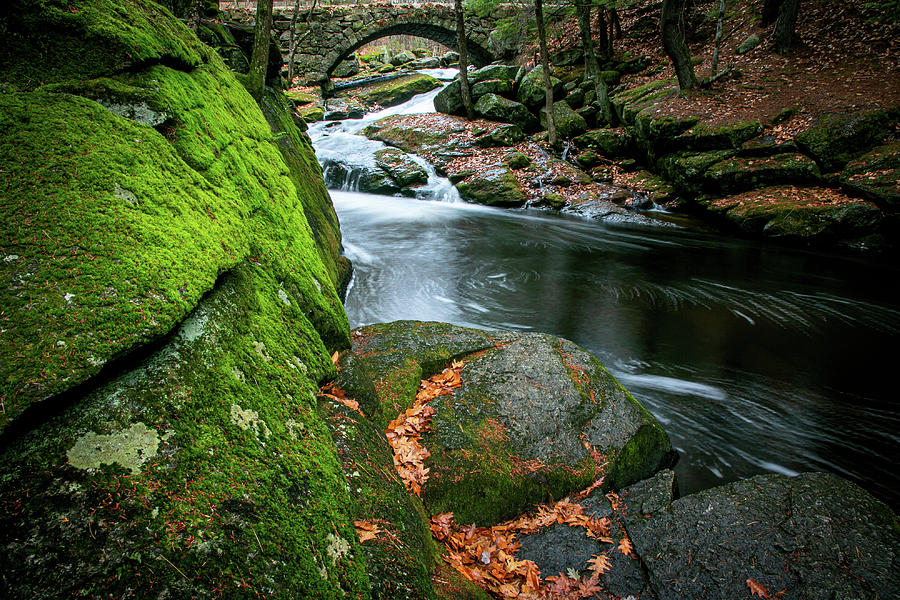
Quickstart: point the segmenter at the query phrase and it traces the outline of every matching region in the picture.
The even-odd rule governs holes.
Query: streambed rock
[[[441,370],[452,357],[468,360],[461,373],[462,386],[452,395],[434,399],[433,431],[423,436],[423,444],[432,453],[426,464],[432,475],[424,487],[423,500],[429,513],[454,512],[459,523],[494,523],[510,518],[530,506],[584,488],[603,475],[606,489],[624,487],[654,473],[672,460],[671,445],[660,424],[605,370],[600,362],[570,341],[541,334],[478,331],[442,324],[403,321],[366,327],[355,332],[352,352],[342,359],[338,384],[359,400],[365,414],[383,424],[412,404],[419,380]]]
[[[778,474],[763,475],[689,495],[626,526],[646,569],[659,600],[679,600],[685,598],[749,598],[748,578],[760,583],[772,596],[785,589],[785,598],[816,599],[826,597],[848,599],[899,597],[900,593],[900,535],[897,528],[897,517],[887,506],[851,482],[830,474],[809,473],[790,478]]]

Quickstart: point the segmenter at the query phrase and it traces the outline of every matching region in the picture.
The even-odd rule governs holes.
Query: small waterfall
[[[387,147],[381,142],[368,139],[358,133],[374,121],[392,115],[434,113],[433,97],[439,92],[439,88],[430,92],[418,95],[405,103],[366,115],[360,119],[349,119],[337,122],[321,122],[311,125],[308,132],[313,142],[317,158],[322,166],[324,179],[328,188],[344,191],[358,192],[367,185],[370,174],[378,170],[374,156],[376,152]],[[426,184],[414,189],[416,199],[444,202],[462,202],[458,192],[449,180],[438,175],[432,165],[419,156],[409,156],[424,169],[428,177]],[[436,73],[429,71],[430,75],[445,79],[456,71],[443,69]]]

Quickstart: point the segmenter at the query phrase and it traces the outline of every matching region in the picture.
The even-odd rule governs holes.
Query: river
[[[893,290],[900,268],[872,258],[785,247],[776,244],[676,229],[607,224],[542,211],[495,209],[460,202],[451,185],[433,173],[419,199],[368,195],[346,190],[330,192],[341,223],[345,252],[356,268],[345,304],[352,327],[399,319],[443,321],[471,327],[545,332],[571,339],[597,356],[634,396],[662,422],[680,456],[676,469],[681,494],[765,472],[829,471],[853,479],[897,509],[900,505],[900,471],[895,464],[900,446],[900,418],[894,374],[900,328],[900,304]],[[310,131],[321,162],[339,159],[364,164],[381,145],[353,134],[371,121],[387,114],[431,111],[431,93],[380,114],[335,125],[316,124]]]

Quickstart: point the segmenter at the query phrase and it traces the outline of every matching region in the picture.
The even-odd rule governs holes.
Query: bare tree
[[[542,75],[545,91],[546,105],[546,114],[548,137],[548,141],[551,147],[555,147],[557,143],[557,136],[554,118],[553,117],[553,92],[550,75],[550,67],[543,13],[543,0],[535,0],[535,12],[539,42],[541,66],[543,72]]]
[[[690,56],[681,28],[681,15],[686,0],[663,0],[661,12],[661,30],[663,47],[673,64],[677,76],[680,89],[685,90],[695,87],[697,82]]]
[[[715,38],[711,69],[711,77],[715,77],[718,72],[718,68],[719,58],[722,36],[723,23],[725,12],[725,0],[719,0],[719,6],[716,31]]]
[[[248,78],[248,90],[258,103],[262,101],[268,64],[269,48],[272,24],[273,0],[258,0],[256,8],[256,19],[253,45]]]
[[[473,104],[467,74],[468,63],[467,52],[467,42],[465,32],[464,13],[462,4],[462,0],[455,0],[454,4],[456,21],[456,30],[459,58],[459,69],[460,85],[462,101],[466,114],[467,120],[473,120],[475,116]]]
[[[603,118],[607,124],[611,124],[612,112],[608,97],[608,88],[606,83],[600,75],[600,69],[596,55],[590,27],[590,17],[591,3],[587,0],[575,0],[582,48],[584,53],[585,69],[584,80],[593,82],[597,100],[600,105]]]

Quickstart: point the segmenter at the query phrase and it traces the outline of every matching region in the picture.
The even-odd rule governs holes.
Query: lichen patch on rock
[[[112,434],[106,435],[89,432],[77,440],[74,446],[67,452],[68,462],[71,466],[81,469],[95,469],[104,464],[112,465],[117,464],[130,470],[132,474],[140,473],[142,465],[157,454],[160,441],[157,431],[139,422],[124,430]]]

